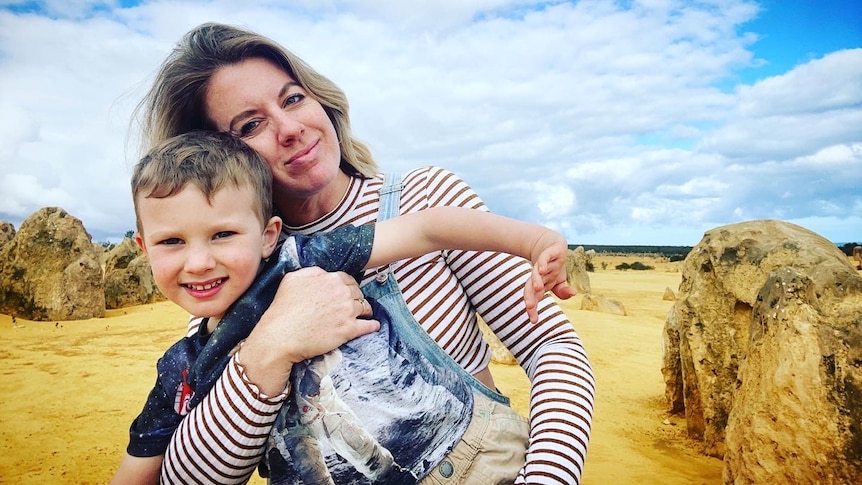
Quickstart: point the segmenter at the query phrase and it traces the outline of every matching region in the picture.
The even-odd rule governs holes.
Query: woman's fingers
[[[364,298],[358,298],[354,300],[358,303],[359,307],[358,314],[357,312],[358,317],[369,317],[373,314],[373,310],[370,303]]]
[[[364,298],[355,280],[344,273],[329,273],[317,268],[304,268],[285,275],[271,304],[252,333],[253,337],[261,339],[276,352],[292,363],[326,353],[338,347],[347,341],[378,329],[379,321],[363,318],[371,315],[371,306]]]

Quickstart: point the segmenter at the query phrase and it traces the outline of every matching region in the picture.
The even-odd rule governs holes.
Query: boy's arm
[[[164,455],[149,457],[136,457],[126,454],[109,485],[143,485],[158,484],[160,471]]]
[[[456,207],[434,207],[376,223],[372,250],[367,267],[374,267],[440,250],[455,249],[503,252],[519,256],[529,260],[533,263],[533,272],[525,290],[525,300],[530,320],[534,322],[538,319],[536,307],[546,291],[552,291],[559,297],[564,299],[574,295],[575,291],[566,284],[565,260],[568,247],[562,235],[543,226],[509,218],[487,212]]]

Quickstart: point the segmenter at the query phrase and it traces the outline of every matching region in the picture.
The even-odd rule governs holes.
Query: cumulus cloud
[[[756,3],[743,0],[720,2],[637,2],[500,0],[420,2],[390,0],[268,1],[249,3],[236,0],[160,0],[123,7],[114,1],[42,2],[6,2],[0,4],[0,163],[0,218],[17,222],[45,205],[59,204],[81,220],[96,237],[119,237],[135,225],[128,190],[129,166],[137,156],[130,116],[162,59],[187,29],[207,20],[241,25],[276,39],[340,85],[350,97],[354,132],[370,145],[383,169],[402,171],[422,165],[441,165],[463,176],[497,213],[551,225],[576,243],[695,244],[705,229],[746,218],[775,217],[802,220],[833,230],[849,207],[862,205],[860,158],[862,115],[862,49],[846,49],[815,58],[784,73],[748,84],[738,84],[736,73],[762,64],[753,51],[759,35],[744,26],[759,13]]]

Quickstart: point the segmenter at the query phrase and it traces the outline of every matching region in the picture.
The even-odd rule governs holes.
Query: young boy
[[[286,272],[314,264],[328,271],[344,271],[358,279],[365,269],[443,249],[494,250],[531,258],[535,267],[524,292],[528,311],[535,322],[535,305],[547,289],[566,299],[574,293],[565,283],[565,238],[552,230],[484,212],[458,208],[434,208],[360,227],[346,226],[325,234],[289,237],[280,243],[281,219],[272,215],[270,170],[264,161],[241,141],[227,134],[195,132],[172,138],[149,153],[135,167],[132,184],[138,231],[134,239],[148,256],[157,285],[164,295],[194,316],[205,316],[197,332],[172,346],[158,364],[159,377],[142,412],[132,424],[127,455],[114,478],[114,482],[157,476],[163,456],[180,421],[206,394],[273,298],[279,281]],[[292,389],[269,439],[267,464],[278,483],[416,483],[452,449],[469,424],[474,396],[461,376],[433,363],[428,357],[398,336],[387,312],[374,301],[359,301],[381,323],[381,330],[356,339],[331,352],[293,366],[291,378]]]

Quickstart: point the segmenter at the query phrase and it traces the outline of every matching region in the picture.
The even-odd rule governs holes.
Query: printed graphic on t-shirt
[[[415,484],[450,451],[468,425],[472,409],[472,399],[470,387],[456,373],[430,364],[423,355],[391,333],[388,317],[376,304],[375,318],[381,318],[382,330],[351,341],[334,351],[294,366],[292,377],[293,390],[278,417],[269,440],[267,458],[271,484],[343,483],[360,484]]]
[[[182,370],[182,380],[178,386],[174,406],[174,408],[177,414],[184,416],[188,414],[190,410],[190,403],[194,393],[188,382],[188,368]]]

